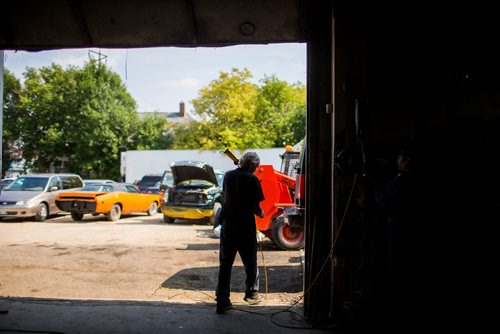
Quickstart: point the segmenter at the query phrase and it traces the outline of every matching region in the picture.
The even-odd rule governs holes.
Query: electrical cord
[[[263,254],[262,244],[260,238],[257,238],[257,239],[261,253],[263,263],[265,278],[265,293],[264,300],[267,299],[268,291],[268,279],[267,268],[265,263],[264,252]]]

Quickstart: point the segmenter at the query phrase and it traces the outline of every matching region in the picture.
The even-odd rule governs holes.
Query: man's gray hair
[[[247,171],[251,171],[252,172],[258,167],[260,163],[260,159],[256,152],[246,152],[239,160],[239,167]]]

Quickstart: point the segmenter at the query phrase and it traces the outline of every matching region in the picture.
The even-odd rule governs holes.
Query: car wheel
[[[295,250],[300,249],[304,247],[304,233],[303,229],[291,229],[289,225],[285,223],[284,217],[282,215],[275,219],[272,229],[272,239],[274,243],[278,246],[283,249],[290,250]]]
[[[148,216],[150,216],[155,215],[158,211],[158,204],[155,202],[153,202],[150,206],[147,212]]]
[[[218,225],[220,224],[218,222],[220,214],[222,207],[221,203],[217,202],[214,205],[213,209],[213,213],[211,217],[209,217],[209,222],[213,227],[214,228]]]
[[[110,211],[107,213],[107,217],[109,221],[116,221],[120,219],[121,215],[121,208],[119,204],[114,204]]]
[[[41,222],[45,221],[48,215],[48,209],[46,204],[42,203],[40,204],[39,204],[37,208],[37,212],[35,216],[35,221],[40,222]]]
[[[74,221],[81,221],[83,218],[83,214],[81,213],[77,213],[73,212],[72,211],[71,216]]]
[[[164,222],[168,224],[173,223],[175,219],[171,217],[165,216],[164,214],[163,218]]]

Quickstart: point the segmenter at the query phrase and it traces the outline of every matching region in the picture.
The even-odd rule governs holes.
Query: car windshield
[[[106,185],[90,184],[92,185],[87,185],[81,188],[80,190],[83,191],[98,191],[111,192],[113,189],[114,188],[110,185]]]
[[[18,177],[17,179],[5,188],[4,187],[3,191],[43,191],[45,188],[49,179],[48,177]]]
[[[0,182],[1,185],[4,186],[5,186],[13,182],[15,180],[13,179],[2,179]]]

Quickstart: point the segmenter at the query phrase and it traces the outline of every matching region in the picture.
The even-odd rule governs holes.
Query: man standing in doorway
[[[246,288],[244,300],[251,304],[258,304],[262,299],[259,293],[259,273],[257,263],[257,244],[255,215],[264,218],[264,213],[259,203],[265,199],[259,180],[253,174],[260,163],[260,157],[254,152],[247,152],[241,158],[236,169],[229,171],[225,174],[223,185],[224,195],[224,201],[220,218],[222,222],[220,241],[220,252],[219,256],[220,262],[218,282],[216,291],[217,313],[221,314],[232,307],[230,299],[230,283],[232,267],[237,253],[239,253],[245,269],[246,277],[245,284]]]

